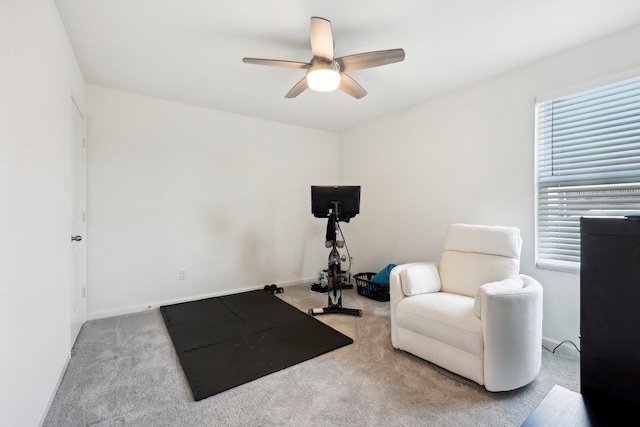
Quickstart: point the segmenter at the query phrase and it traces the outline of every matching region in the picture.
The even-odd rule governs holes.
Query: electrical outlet
[[[186,270],[182,269],[179,269],[178,272],[178,276],[179,280],[185,280],[187,279],[187,275]]]

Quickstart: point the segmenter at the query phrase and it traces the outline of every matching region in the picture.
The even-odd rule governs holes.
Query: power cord
[[[548,348],[543,345],[542,347],[546,350],[552,352],[550,353],[555,353],[556,349],[557,349],[563,344],[567,342],[571,343],[579,354],[580,352],[580,351],[576,344],[572,342],[573,341],[567,339],[561,342],[552,349],[554,350],[549,350]]]

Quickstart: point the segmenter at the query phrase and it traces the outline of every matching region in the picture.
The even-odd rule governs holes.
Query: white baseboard
[[[43,426],[44,422],[54,400],[57,392],[66,373],[67,368],[71,358],[71,354],[69,350],[61,367],[58,371],[57,379],[53,387],[50,389],[48,398],[40,413],[38,426]]]
[[[91,313],[87,313],[87,321],[100,319],[140,312],[157,308],[161,306],[185,302],[214,297],[255,290],[264,288],[264,284],[263,286],[258,286],[234,289],[226,291],[209,293],[170,300],[150,302],[146,304],[126,307],[118,309]],[[300,284],[309,283],[318,279],[316,277],[298,280],[278,283],[277,285],[281,287],[286,287]]]

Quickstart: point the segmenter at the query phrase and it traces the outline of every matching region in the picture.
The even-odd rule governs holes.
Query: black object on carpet
[[[352,343],[352,339],[283,301],[271,293],[262,290],[241,293],[164,306],[160,310],[195,399],[197,401]]]

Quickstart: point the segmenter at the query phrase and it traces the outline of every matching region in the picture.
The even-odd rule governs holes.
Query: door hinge
[[[83,287],[82,290],[82,296],[83,298],[86,297],[86,287]]]

